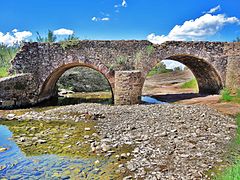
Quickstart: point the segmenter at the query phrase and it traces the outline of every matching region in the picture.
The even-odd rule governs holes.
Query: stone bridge
[[[172,41],[166,42],[160,45],[155,45],[147,41],[140,41],[132,40],[130,41],[72,41],[56,43],[25,43],[12,61],[12,66],[10,70],[12,76],[0,79],[0,107],[32,105],[52,97],[56,95],[56,83],[62,74],[69,69],[78,66],[82,66],[89,67],[98,71],[104,75],[108,81],[111,87],[115,104],[134,104],[138,103],[146,76],[151,69],[159,62],[166,59],[178,61],[190,68],[198,82],[200,93],[217,94],[224,86],[233,89],[240,88],[240,43],[212,42],[188,42]]]

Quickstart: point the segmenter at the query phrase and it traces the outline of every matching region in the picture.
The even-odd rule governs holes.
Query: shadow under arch
[[[111,90],[112,98],[113,101],[114,97],[114,72],[112,73],[107,73],[103,72],[99,69],[92,65],[76,62],[75,63],[71,63],[65,64],[55,69],[47,78],[43,84],[40,91],[39,98],[38,102],[41,102],[45,100],[49,99],[57,95],[56,86],[57,82],[59,79],[63,74],[65,72],[70,69],[77,67],[86,67],[95,70],[103,75],[108,82],[109,86]]]
[[[189,68],[195,77],[197,81],[199,90],[199,94],[219,94],[220,90],[224,87],[223,82],[220,76],[216,70],[210,63],[203,59],[196,57],[192,55],[182,54],[179,54],[175,55],[169,56],[159,61],[157,61],[157,63],[161,62],[163,60],[173,60],[181,63]],[[156,62],[155,64],[146,74],[155,66],[156,66]]]

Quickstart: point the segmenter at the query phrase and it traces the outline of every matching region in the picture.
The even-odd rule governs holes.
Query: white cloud
[[[30,31],[23,31],[19,32],[17,31],[19,30],[16,29],[12,30],[12,33],[8,32],[5,34],[1,32],[0,33],[0,44],[3,44],[9,46],[13,46],[13,45],[21,42],[25,40],[29,37],[33,35],[32,34]]]
[[[57,30],[55,30],[52,32],[56,35],[70,35],[74,34],[74,31],[72,30],[67,29],[63,28]]]
[[[16,31],[14,32],[15,40],[18,42],[20,42],[33,35],[32,34],[30,31],[24,31],[20,32]]]
[[[173,40],[202,40],[209,36],[213,35],[220,31],[225,25],[230,24],[239,24],[240,20],[238,18],[234,17],[226,17],[225,15],[221,14],[216,15],[208,14],[204,14],[204,15],[194,20],[185,21],[182,25],[177,25],[170,31],[168,35],[156,35],[153,33],[147,36],[148,40],[153,43],[160,44],[166,41]]]
[[[182,69],[186,68],[184,67],[186,66],[181,63],[176,61],[170,60],[163,60],[162,62],[165,64],[167,69],[173,69],[177,67],[180,67]]]
[[[121,7],[127,7],[127,3],[126,0],[123,0],[121,5],[123,6]]]
[[[126,8],[127,6],[127,1],[126,0],[122,0],[121,4],[118,4],[114,5],[114,8],[120,8],[121,7]]]
[[[211,14],[216,12],[220,10],[221,10],[221,6],[219,5],[209,10],[207,13]]]
[[[14,33],[18,31],[17,29],[13,29],[12,32]]]
[[[109,21],[111,19],[108,17],[99,18],[97,17],[92,17],[92,21],[97,21],[95,22],[100,21]]]

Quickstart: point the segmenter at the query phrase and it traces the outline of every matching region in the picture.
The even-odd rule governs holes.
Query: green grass
[[[18,46],[14,46],[8,47],[10,46],[2,45],[0,43],[0,78],[5,77],[9,75],[8,72],[8,71],[10,67],[10,63],[11,59],[13,59],[17,52],[19,48]]]
[[[8,67],[0,67],[0,78],[8,76]]]
[[[221,93],[221,101],[226,102],[230,102],[239,103],[240,105],[240,89],[237,90],[237,93],[233,94],[235,95],[232,95],[230,90],[226,88],[222,90]]]
[[[173,71],[169,69],[164,69],[160,71],[156,69],[154,69],[150,71],[147,76],[150,77],[157,74],[168,73]]]
[[[227,168],[222,172],[215,177],[214,179],[221,180],[239,180],[240,178],[240,114],[238,114],[236,118],[237,126],[238,126],[235,138],[232,145],[231,144],[231,149],[229,153],[230,154],[234,154],[232,158],[230,159],[234,159],[231,161],[233,162],[232,165]]]
[[[194,78],[184,83],[180,86],[182,89],[192,88],[193,89],[198,89],[198,84],[196,79]]]

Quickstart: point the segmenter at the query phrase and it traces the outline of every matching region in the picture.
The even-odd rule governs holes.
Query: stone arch
[[[181,63],[188,67],[192,72],[196,78],[198,83],[199,91],[200,94],[218,94],[223,87],[224,85],[220,75],[214,66],[210,63],[211,59],[209,56],[204,56],[207,58],[206,59],[200,56],[196,56],[192,54],[172,54],[168,52],[158,60],[153,61],[153,62],[149,68],[144,73],[144,77],[147,77],[146,76],[151,69],[158,63],[163,60],[173,60]]]
[[[107,80],[109,84],[112,94],[112,100],[114,97],[114,72],[108,70],[108,69],[105,65],[101,64],[99,66],[95,66],[91,64],[89,64],[78,62],[74,62],[72,63],[64,64],[53,70],[46,79],[40,88],[39,98],[39,102],[50,98],[56,95],[56,84],[58,80],[62,75],[63,73],[72,68],[81,66],[82,67],[87,67],[95,70],[102,74]]]

